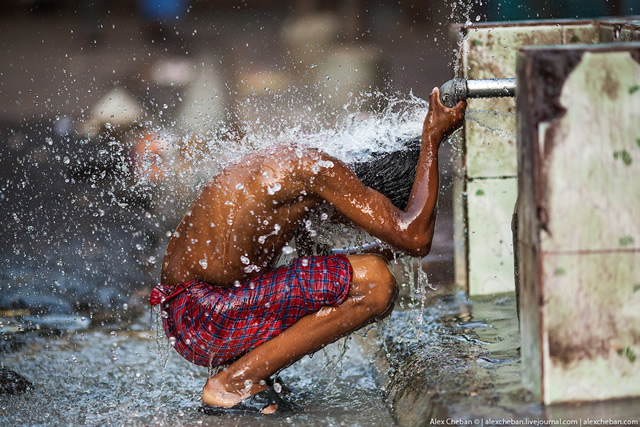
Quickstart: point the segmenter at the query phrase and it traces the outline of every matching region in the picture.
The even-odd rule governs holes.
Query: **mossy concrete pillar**
[[[510,223],[517,195],[516,106],[514,99],[509,98],[469,99],[460,151],[454,173],[454,216],[455,270],[456,283],[474,295],[514,291],[514,270],[512,236]],[[459,47],[456,76],[471,79],[512,78],[516,73],[516,56],[519,49],[526,46],[592,44],[607,42],[621,42],[640,39],[640,28],[633,19],[609,18],[589,20],[556,20],[474,24],[467,26],[455,26],[455,39]]]
[[[523,48],[518,56],[517,83],[519,199],[518,241],[520,254],[522,361],[525,382],[546,403],[605,399],[640,395],[640,231],[640,57],[640,43],[609,44]]]
[[[454,227],[456,283],[464,288],[472,295],[490,294],[514,291],[514,269],[511,221],[517,194],[516,117],[514,98],[493,98],[489,99],[469,99],[459,157],[454,175]],[[592,21],[530,21],[511,23],[486,23],[457,28],[459,55],[457,76],[472,79],[511,78],[515,77],[517,50],[522,47],[532,45],[565,44],[580,42],[595,43],[599,37]]]

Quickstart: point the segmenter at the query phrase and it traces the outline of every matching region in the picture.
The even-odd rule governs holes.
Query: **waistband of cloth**
[[[187,282],[178,284],[174,286],[158,285],[153,289],[149,298],[149,302],[152,307],[158,304],[165,303],[174,298],[186,290],[190,287],[202,281],[198,280],[192,280]]]

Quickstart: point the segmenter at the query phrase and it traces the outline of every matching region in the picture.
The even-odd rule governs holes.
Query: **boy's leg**
[[[348,298],[338,307],[325,307],[319,311],[301,318],[297,322],[274,338],[260,345],[243,356],[227,368],[208,380],[203,390],[202,397],[206,404],[225,407],[231,407],[246,398],[267,388],[266,384],[260,384],[260,380],[265,380],[274,373],[300,359],[305,355],[312,353],[345,335],[389,313],[395,299],[396,291],[396,282],[384,259],[376,255],[354,255],[348,257],[353,269],[353,277]],[[271,413],[277,408],[269,408]]]

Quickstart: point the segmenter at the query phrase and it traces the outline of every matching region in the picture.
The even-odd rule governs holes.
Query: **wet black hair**
[[[409,195],[411,191],[415,177],[417,164],[420,151],[420,137],[402,142],[403,147],[395,151],[382,153],[372,153],[370,159],[366,161],[352,163],[351,167],[360,180],[367,186],[376,190],[388,197],[397,208],[404,210],[408,202]]]

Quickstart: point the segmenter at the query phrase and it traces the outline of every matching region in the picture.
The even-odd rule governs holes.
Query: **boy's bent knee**
[[[361,297],[364,305],[371,311],[371,315],[375,317],[384,317],[381,315],[387,315],[394,303],[397,291],[395,278],[391,272],[385,259],[377,255],[359,255],[350,258],[354,272],[352,287],[350,294],[354,297]]]

